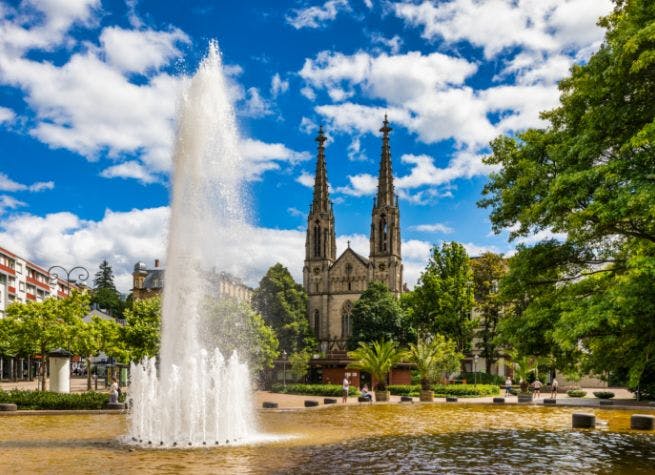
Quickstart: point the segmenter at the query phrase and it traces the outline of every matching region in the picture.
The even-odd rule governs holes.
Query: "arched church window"
[[[314,310],[314,331],[317,338],[320,338],[320,315],[318,310]]]
[[[314,238],[313,242],[314,246],[314,257],[320,257],[321,255],[321,231],[320,224],[317,220],[314,225]]]
[[[342,310],[342,338],[346,339],[350,337],[352,333],[352,304],[350,301],[346,301],[343,305]]]
[[[387,240],[388,228],[387,224],[386,215],[382,214],[380,218],[379,225],[379,239],[380,237],[379,246],[379,251],[387,251]]]

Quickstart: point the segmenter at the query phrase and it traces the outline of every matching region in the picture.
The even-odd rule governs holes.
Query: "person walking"
[[[505,382],[505,388],[506,390],[505,397],[507,397],[511,395],[512,381],[511,377],[508,376]]]
[[[542,385],[541,381],[538,379],[536,379],[533,383],[534,396],[537,400],[540,396],[540,392]]]
[[[346,404],[348,400],[349,388],[350,383],[346,376],[344,377],[342,385],[342,402]]]
[[[551,399],[556,399],[558,390],[558,382],[554,377],[551,383]]]

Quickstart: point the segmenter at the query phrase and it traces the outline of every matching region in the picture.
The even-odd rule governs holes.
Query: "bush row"
[[[480,384],[476,385],[470,384],[453,384],[449,385],[438,384],[431,386],[436,396],[456,396],[460,397],[471,396],[489,396],[499,394],[499,386],[494,384]],[[421,390],[421,385],[390,385],[389,390],[392,395],[410,396],[415,397],[419,395]]]
[[[65,410],[104,409],[109,399],[107,394],[94,392],[76,393],[67,394],[51,392],[11,390],[6,392],[0,390],[0,403],[13,403],[17,405],[18,409]]]
[[[287,384],[285,390],[283,384],[272,384],[271,391],[276,393],[299,394],[317,396],[330,396],[337,397],[342,395],[342,386],[335,384]],[[350,386],[349,391],[349,395],[353,396],[359,393],[357,389],[353,386]]]
[[[480,384],[489,384],[504,385],[505,378],[494,374],[479,372],[475,373],[471,372],[462,372],[458,377],[459,380],[465,379],[467,383],[471,383],[476,381]]]

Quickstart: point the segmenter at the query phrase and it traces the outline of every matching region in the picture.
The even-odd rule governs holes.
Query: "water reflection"
[[[333,407],[318,410],[259,413],[259,424],[263,432],[280,436],[276,441],[252,446],[170,450],[139,449],[121,444],[118,439],[126,430],[125,416],[109,415],[47,416],[13,416],[0,418],[0,460],[2,473],[228,473],[308,473],[322,474],[335,473],[534,473],[655,473],[655,433],[640,433],[628,430],[631,411],[595,409],[597,420],[603,422],[602,428],[591,431],[571,431],[571,414],[575,409],[484,405],[415,404],[406,406],[392,405]]]

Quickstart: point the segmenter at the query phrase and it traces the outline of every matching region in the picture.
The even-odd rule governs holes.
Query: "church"
[[[327,138],[320,127],[317,138],[317,158],[313,197],[308,216],[303,274],[304,287],[308,295],[308,318],[319,344],[320,351],[329,358],[345,357],[347,341],[351,334],[352,324],[352,307],[372,281],[381,281],[398,297],[404,288],[401,251],[400,220],[398,197],[394,191],[389,134],[392,130],[386,116],[381,129],[382,142],[377,191],[377,195],[373,201],[370,229],[370,249],[368,257],[363,257],[348,246],[337,258],[335,223],[332,203],[329,197],[326,161],[324,144]]]

